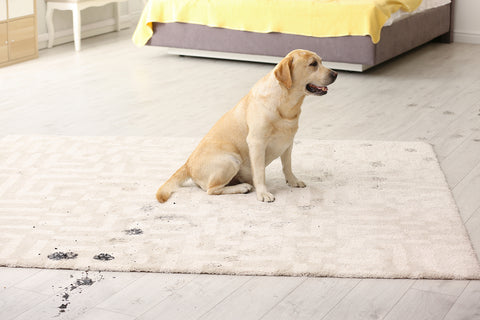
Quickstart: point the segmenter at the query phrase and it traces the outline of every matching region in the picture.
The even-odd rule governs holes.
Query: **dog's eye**
[[[317,63],[319,62],[316,61],[312,62],[309,66],[315,67],[319,64]]]

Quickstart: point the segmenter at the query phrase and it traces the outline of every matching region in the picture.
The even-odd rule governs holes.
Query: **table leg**
[[[115,16],[116,26],[116,30],[117,32],[120,31],[120,9],[119,2],[115,2],[114,5]]]
[[[53,17],[53,13],[54,9],[50,3],[47,3],[46,14],[46,22],[48,34],[48,48],[52,48],[53,47],[54,37],[55,29],[54,31]]]
[[[81,48],[81,12],[77,5],[72,9],[73,19],[73,28],[74,36],[75,50],[80,52]]]

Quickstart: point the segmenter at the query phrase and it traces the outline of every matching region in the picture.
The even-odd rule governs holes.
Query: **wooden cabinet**
[[[27,60],[38,57],[38,49],[35,0],[0,0],[0,67]]]
[[[36,55],[36,48],[35,25],[35,21],[34,17],[28,17],[9,22],[8,27],[9,51],[9,58],[14,60],[16,59],[20,59],[35,55]]]
[[[5,62],[8,61],[9,57],[8,52],[8,45],[7,24],[6,22],[2,23],[0,21],[0,65]]]

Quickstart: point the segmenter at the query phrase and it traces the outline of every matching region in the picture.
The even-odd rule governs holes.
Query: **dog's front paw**
[[[271,193],[265,191],[263,192],[257,192],[257,198],[259,201],[266,202],[272,202],[276,199],[275,198]]]
[[[297,180],[292,181],[288,180],[287,179],[287,184],[291,187],[302,188],[306,187],[306,185],[303,181]]]

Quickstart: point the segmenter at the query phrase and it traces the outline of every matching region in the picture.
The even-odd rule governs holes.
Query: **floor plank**
[[[183,287],[175,291],[171,295],[160,302],[137,318],[143,320],[150,319],[155,320],[159,318],[159,315],[166,319],[173,319],[177,320],[188,319],[194,319],[201,315],[206,313],[216,306],[218,302],[225,299],[251,279],[251,277],[217,276],[211,275],[200,275],[187,284]]]
[[[136,318],[131,316],[130,316],[105,310],[98,308],[92,308],[84,314],[77,318],[77,320],[90,320],[94,319],[109,320],[133,320]]]
[[[200,316],[198,319],[230,319],[234,320],[249,319],[259,319],[291,292],[306,280],[305,278],[291,277],[254,277],[227,297],[219,302],[219,303],[206,313]]]
[[[441,161],[443,169],[448,172],[447,179],[452,189],[456,188],[461,181],[465,179],[470,173],[480,162],[480,131],[474,131],[463,139],[457,141],[457,147],[453,149],[449,155],[442,161]],[[480,122],[479,124],[479,130],[480,128]],[[456,133],[452,135],[458,134]]]
[[[364,320],[369,319],[381,319],[389,313],[392,308],[402,297],[413,284],[414,280],[377,280],[367,279],[362,281],[347,295],[322,319],[329,320],[334,320],[338,319],[349,320],[360,319]]]
[[[469,280],[460,281],[438,280],[418,280],[412,285],[412,289],[414,289],[436,293],[458,297],[464,290],[469,283]]]
[[[477,209],[480,208],[480,199],[478,190],[480,190],[480,160],[477,164],[470,172],[458,185],[454,187],[452,191],[464,222],[468,221]]]
[[[480,281],[471,281],[453,306],[443,320],[480,320]]]
[[[480,248],[480,208],[478,208],[475,212],[468,220],[466,223],[466,227],[470,237],[470,239],[477,255],[477,257],[479,256]]]
[[[308,319],[321,319],[349,293],[361,280],[357,279],[323,278],[317,279],[309,278],[286,297],[263,317],[260,319],[265,320],[297,319],[295,320]]]
[[[144,275],[120,291],[114,294],[96,306],[99,308],[114,312],[136,317],[148,311],[158,303],[172,294],[177,290],[183,287],[197,277],[197,275],[173,274],[144,274]]]
[[[23,268],[0,268],[0,290],[9,288],[41,271],[41,269]]]
[[[26,290],[11,287],[0,291],[0,319],[5,320],[14,319],[18,316],[30,310],[43,301],[46,301],[49,297],[49,296]]]
[[[384,319],[387,320],[402,320],[406,319],[413,320],[435,320],[442,319],[447,313],[455,302],[456,298],[455,296],[441,294],[415,289],[410,289],[406,294],[395,306]]]
[[[434,129],[436,135],[431,138],[431,141],[435,146],[437,150],[437,156],[441,162],[444,162],[445,158],[453,154],[456,148],[468,140],[473,140],[473,142],[479,142],[474,139],[476,139],[475,134],[480,132],[480,116],[478,116],[479,110],[476,110],[471,106],[480,105],[480,100],[476,101],[475,97],[469,102],[464,103],[469,105],[469,108],[462,113],[457,115],[447,126],[439,126]],[[461,179],[461,177],[455,181],[451,181],[453,186]],[[458,169],[453,164],[450,169]]]

